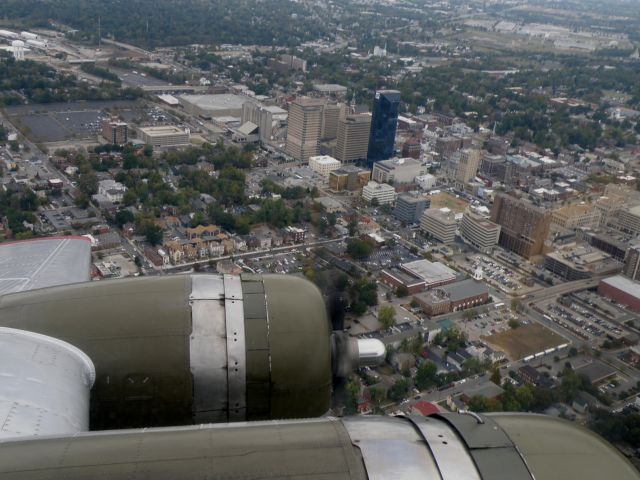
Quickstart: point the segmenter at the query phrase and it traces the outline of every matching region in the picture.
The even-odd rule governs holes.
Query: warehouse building
[[[139,128],[141,138],[144,143],[151,145],[155,148],[172,147],[189,145],[189,133],[174,126],[157,126],[155,127],[147,127]]]
[[[601,280],[598,286],[598,293],[603,296],[613,300],[640,314],[640,283],[634,281],[621,275],[616,276]]]
[[[182,95],[178,97],[186,112],[208,119],[223,117],[233,117],[240,120],[242,113],[242,106],[247,101],[247,97],[231,94],[207,94],[203,95]]]
[[[393,289],[401,287],[406,287],[411,294],[449,284],[455,281],[457,276],[456,272],[440,262],[431,262],[427,260],[419,260],[403,264],[398,267],[382,270],[380,277],[380,282]]]

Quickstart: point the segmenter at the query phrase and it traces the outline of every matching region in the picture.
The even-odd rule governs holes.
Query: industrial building
[[[116,145],[125,145],[128,141],[128,124],[116,119],[104,119],[102,122],[102,135],[105,140],[111,144]]]
[[[398,113],[401,97],[400,92],[395,90],[383,90],[376,92],[372,112],[372,117],[367,158],[370,164],[382,160],[390,159],[394,153],[395,138],[397,127]]]
[[[330,172],[338,169],[342,166],[341,162],[330,156],[323,155],[321,156],[315,156],[309,157],[309,167],[311,170],[316,172],[326,179],[328,179]]]
[[[385,160],[376,162],[373,166],[372,175],[372,179],[378,183],[401,184],[414,182],[415,178],[427,174],[427,167],[418,160],[411,158],[394,158],[396,159]]]
[[[205,94],[203,95],[180,95],[179,100],[184,109],[188,112],[206,119],[210,119],[224,117],[233,117],[239,120],[242,115],[242,106],[247,101],[247,97],[231,94]]]
[[[394,203],[396,196],[395,188],[387,184],[380,184],[374,181],[369,181],[362,189],[362,198],[368,202],[370,202],[375,199],[379,205]]]
[[[430,204],[430,198],[413,193],[405,193],[398,196],[396,200],[396,204],[393,213],[394,217],[399,220],[408,224],[411,224],[419,222],[425,209],[429,208]]]
[[[426,290],[446,285],[456,280],[456,272],[440,262],[431,262],[427,260],[417,260],[417,261],[406,263],[399,266],[383,270],[380,275],[380,282],[391,288],[396,289],[401,286],[406,287],[410,294],[417,293]]]
[[[158,126],[156,127],[145,127],[139,128],[142,141],[146,144],[152,145],[155,148],[173,147],[189,145],[189,133],[175,126]]]
[[[285,149],[286,153],[301,162],[307,162],[309,157],[318,155],[320,148],[320,142],[322,134],[323,118],[323,113],[325,104],[324,100],[303,97],[293,101],[289,107],[288,126]]]
[[[486,303],[489,299],[489,295],[487,287],[485,283],[474,279],[468,279],[440,287],[421,293],[414,295],[413,299],[427,315],[434,316],[474,307]]]
[[[370,181],[371,171],[366,169],[350,165],[331,171],[329,174],[329,185],[330,189],[336,192],[345,191],[359,191]]]
[[[337,84],[313,84],[313,90],[321,94],[326,95],[330,95],[338,97],[345,97],[347,93],[347,87]]]
[[[551,212],[536,206],[527,200],[518,198],[504,194],[498,194],[495,199],[491,215],[491,221],[501,226],[499,245],[527,259],[544,253],[545,245],[549,232],[551,220]]]
[[[265,106],[253,101],[245,101],[242,106],[241,117],[241,122],[243,125],[249,121],[258,127],[258,132],[259,140],[264,143],[268,142],[272,139],[274,134],[279,128],[283,128],[286,124],[288,116],[287,111],[276,106]]]
[[[640,283],[630,279],[621,275],[617,275],[600,281],[598,285],[598,293],[621,304],[634,311],[640,313]]]
[[[494,246],[498,244],[501,226],[469,210],[467,210],[463,216],[460,227],[460,235],[466,241],[482,252],[486,253],[490,251]]]
[[[453,243],[455,239],[457,227],[456,216],[450,209],[446,208],[440,209],[431,209],[425,210],[420,222],[420,230],[443,243]]]
[[[371,127],[371,114],[352,114],[338,120],[337,139],[335,153],[335,157],[343,163],[351,163],[357,161],[366,159],[368,150],[369,135]]]

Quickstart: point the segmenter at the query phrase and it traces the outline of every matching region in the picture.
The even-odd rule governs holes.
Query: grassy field
[[[531,324],[489,336],[480,337],[485,341],[493,348],[504,352],[511,361],[519,360],[525,357],[557,346],[567,342],[565,338],[537,323],[531,323]]]
[[[442,192],[431,196],[431,207],[429,208],[435,209],[444,208],[448,208],[455,213],[460,213],[464,212],[465,208],[467,207],[468,203],[463,200],[452,195],[446,192]]]

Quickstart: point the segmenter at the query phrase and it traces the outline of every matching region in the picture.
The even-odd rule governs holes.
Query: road
[[[161,270],[165,272],[177,271],[197,265],[206,265],[211,261],[215,262],[228,259],[249,258],[259,257],[267,255],[271,255],[282,252],[301,250],[329,244],[342,242],[348,237],[341,237],[339,238],[319,241],[285,246],[262,250],[253,251],[244,253],[229,255],[190,262],[180,264],[163,268]],[[160,270],[160,267],[153,267],[157,270]]]

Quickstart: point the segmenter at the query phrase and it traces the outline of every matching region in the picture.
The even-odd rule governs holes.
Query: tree
[[[145,235],[147,242],[153,245],[157,245],[162,243],[163,238],[163,234],[162,229],[153,222],[149,221],[144,223],[141,230],[142,234]]]
[[[134,221],[134,216],[132,212],[128,210],[124,209],[119,211],[118,211],[115,216],[115,220],[116,224],[121,228],[124,224],[129,223]]]
[[[500,386],[502,382],[501,381],[501,376],[500,369],[498,368],[493,368],[491,374],[490,380],[497,385]]]
[[[370,242],[360,239],[355,238],[347,240],[347,254],[355,259],[363,259],[368,257],[373,251],[373,247]]]
[[[519,321],[514,319],[510,319],[508,322],[508,326],[513,329],[516,329],[520,327],[521,325]]]
[[[516,313],[520,313],[523,309],[522,302],[518,299],[512,299],[510,305],[511,310]]]
[[[379,307],[378,313],[378,320],[383,327],[383,328],[388,329],[395,324],[395,318],[396,312],[394,308],[391,304],[386,304]]]
[[[401,285],[397,287],[395,292],[397,297],[403,298],[409,295],[409,291],[407,287],[405,285]]]
[[[418,366],[415,380],[416,386],[419,390],[423,390],[428,388],[436,384],[437,372],[437,368],[436,364],[430,361],[426,361],[428,362],[424,362]]]
[[[463,318],[467,321],[471,321],[477,314],[477,312],[474,308],[470,309],[464,310],[463,314]]]
[[[394,384],[389,391],[388,395],[391,400],[396,402],[402,400],[407,394],[409,390],[410,386],[410,382],[407,378],[402,378],[397,380]]]
[[[346,406],[346,413],[353,414],[357,412],[357,407],[360,394],[360,389],[361,387],[360,382],[355,376],[347,383],[346,388],[347,397]]]

